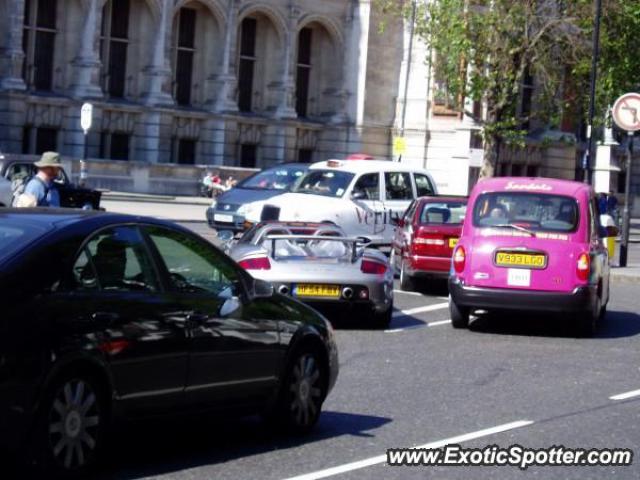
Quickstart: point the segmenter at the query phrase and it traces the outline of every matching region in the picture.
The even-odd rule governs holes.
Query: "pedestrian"
[[[618,200],[616,196],[613,191],[610,191],[607,200],[607,210],[609,214],[614,220],[616,224],[619,224],[619,217]]]
[[[608,201],[607,194],[603,192],[602,192],[598,194],[598,204],[599,214],[602,215],[607,214],[608,210]]]
[[[60,155],[56,152],[43,152],[40,160],[34,163],[37,169],[37,173],[27,184],[23,193],[35,196],[37,207],[60,207],[60,196],[54,180],[58,177],[62,165],[60,159]]]

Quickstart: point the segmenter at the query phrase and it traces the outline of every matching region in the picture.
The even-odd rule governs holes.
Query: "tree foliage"
[[[525,125],[533,120],[547,124],[557,124],[566,104],[567,93],[564,88],[568,75],[582,65],[590,50],[590,32],[584,26],[590,10],[590,0],[424,0],[415,0],[417,11],[415,17],[417,34],[430,46],[433,53],[428,61],[437,60],[434,66],[446,80],[448,89],[454,98],[459,99],[458,108],[463,109],[463,98],[482,101],[487,108],[482,118],[469,111],[465,112],[483,127],[485,151],[481,176],[492,176],[500,143],[522,143],[526,130]],[[523,113],[519,107],[523,81],[528,75],[535,79],[535,110]],[[410,18],[413,5],[410,1],[400,3],[396,0],[377,0],[378,7],[388,14],[401,14]]]
[[[637,37],[640,32],[640,0],[602,0],[602,16],[600,38],[600,51],[596,89],[596,125],[601,123],[607,109],[620,95],[628,92],[640,90],[640,42]],[[577,100],[583,112],[587,111],[589,99],[587,91],[591,66],[591,50],[574,66],[573,73],[576,80]],[[582,19],[581,28],[590,36],[594,29],[593,12],[590,17],[586,16]]]

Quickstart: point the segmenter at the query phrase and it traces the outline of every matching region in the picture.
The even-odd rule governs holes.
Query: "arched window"
[[[296,70],[296,110],[298,117],[307,118],[329,117],[337,112],[336,93],[340,89],[342,71],[340,67],[341,63],[338,41],[321,22],[315,21],[307,24],[299,31],[297,39]]]
[[[222,54],[222,38],[221,19],[219,15],[202,2],[193,0],[182,4],[174,18],[172,36],[173,95],[176,103],[182,106],[202,105],[211,100],[217,92],[211,91],[216,83],[212,81],[220,67],[220,61]]]
[[[313,30],[309,28],[302,28],[298,36],[297,68],[296,73],[296,111],[299,117],[306,117],[308,108],[309,88],[311,73],[311,49],[313,34]]]
[[[238,90],[238,107],[241,112],[250,112],[263,113],[273,111],[277,108],[282,98],[281,90],[277,83],[282,80],[284,64],[284,54],[285,50],[282,43],[283,33],[276,28],[276,23],[268,13],[255,12],[241,20],[238,33],[237,70]]]
[[[251,112],[253,105],[254,75],[254,69],[256,58],[256,42],[257,20],[254,18],[246,18],[241,22],[240,45],[239,67],[238,78],[238,107],[241,112]]]
[[[174,94],[176,102],[180,105],[191,105],[194,59],[196,51],[195,47],[196,25],[196,10],[189,8],[181,8],[178,14],[178,30],[175,39],[175,43]]]
[[[130,0],[108,0],[103,7],[100,43],[100,56],[102,64],[102,71],[101,75],[103,91],[113,98],[121,98],[125,96],[127,72],[127,53],[129,45],[129,34]]]
[[[57,0],[24,0],[23,50],[25,54],[23,66],[23,78],[28,88],[37,90],[46,91],[52,90],[53,84],[54,50],[56,33]]]

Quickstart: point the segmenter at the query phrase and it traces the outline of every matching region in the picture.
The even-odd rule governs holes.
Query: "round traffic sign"
[[[612,110],[612,116],[614,121],[618,127],[626,131],[634,132],[640,130],[640,94],[636,93],[627,93],[618,98],[615,103]]]
[[[84,103],[81,108],[81,119],[80,117],[81,128],[86,132],[91,128],[92,122],[92,115],[93,105],[90,103]]]

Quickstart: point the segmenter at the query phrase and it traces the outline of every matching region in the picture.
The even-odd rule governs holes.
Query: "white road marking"
[[[395,318],[405,316],[413,316],[411,315],[427,312],[447,308],[449,303],[445,302],[442,303],[421,307],[393,312],[392,317]]]
[[[450,444],[456,444],[507,431],[532,425],[535,422],[527,420],[520,420],[490,428],[445,439],[414,447],[417,449],[429,449],[440,448]],[[290,478],[286,480],[316,480],[384,463],[387,461],[387,455],[383,454],[374,457],[306,474]]]
[[[385,333],[397,333],[409,330],[417,329],[427,327],[433,327],[452,323],[450,319],[447,320],[431,322],[426,324],[418,325],[411,326],[402,328],[392,329],[385,330]]]
[[[428,323],[428,325],[426,326],[432,327],[441,325],[450,324],[451,322],[451,320],[450,319],[446,320],[433,322]]]
[[[610,400],[623,400],[631,398],[638,396],[640,396],[640,390],[633,390],[635,391],[631,391],[624,393],[615,395],[610,397]]]
[[[424,295],[418,292],[411,292],[402,290],[394,289],[393,292],[395,293],[407,295],[416,296],[422,296]]]

